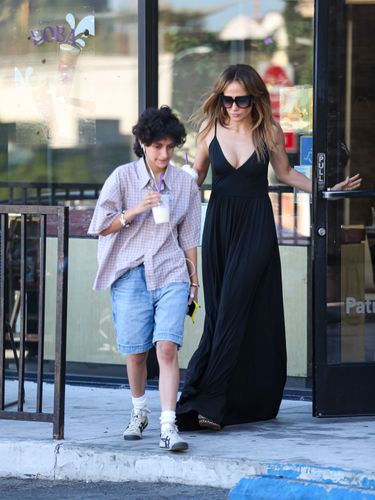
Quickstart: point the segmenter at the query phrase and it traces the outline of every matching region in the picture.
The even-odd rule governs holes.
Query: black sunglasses
[[[248,95],[240,96],[236,96],[235,98],[221,94],[221,99],[223,104],[225,108],[231,108],[234,102],[236,103],[237,107],[242,108],[249,108],[252,102],[252,96]]]

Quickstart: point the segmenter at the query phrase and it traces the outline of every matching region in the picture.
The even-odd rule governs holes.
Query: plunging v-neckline
[[[254,150],[244,163],[239,166],[240,167],[235,167],[229,162],[224,153],[220,143],[216,135],[214,137],[216,140],[219,147],[222,155],[224,159],[230,167],[231,168],[235,171],[237,171],[239,170],[250,161],[256,152],[255,148]]]

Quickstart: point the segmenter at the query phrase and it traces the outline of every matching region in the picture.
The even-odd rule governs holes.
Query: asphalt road
[[[0,500],[44,500],[48,499],[59,500],[80,500],[84,499],[95,500],[122,500],[126,499],[137,500],[162,500],[166,499],[185,500],[223,500],[227,498],[229,490],[217,488],[160,483],[147,483],[127,482],[123,483],[103,482],[93,483],[66,481],[52,481],[36,479],[24,479],[0,478]]]

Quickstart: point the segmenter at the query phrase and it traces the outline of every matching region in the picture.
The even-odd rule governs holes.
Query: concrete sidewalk
[[[350,488],[358,488],[375,493],[375,418],[354,418],[316,419],[311,416],[311,403],[300,401],[283,401],[279,416],[276,420],[229,427],[218,433],[209,432],[183,433],[191,446],[187,453],[171,453],[159,449],[159,401],[157,391],[147,391],[151,412],[149,425],[142,441],[123,441],[122,432],[127,423],[130,410],[129,389],[109,389],[66,386],[66,400],[65,441],[52,441],[52,424],[0,420],[0,477],[40,477],[49,479],[169,482],[230,488],[234,487],[242,478],[274,478]],[[36,384],[26,383],[26,410],[32,408],[31,403],[35,401]],[[15,381],[6,381],[7,402],[16,399],[17,385]],[[53,385],[45,384],[45,397],[52,404]],[[44,411],[50,411],[47,405]]]

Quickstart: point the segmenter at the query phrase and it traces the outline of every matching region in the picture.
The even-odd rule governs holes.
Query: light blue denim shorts
[[[112,312],[114,325],[117,338],[118,351],[125,354],[146,353],[158,340],[166,340],[174,342],[180,347],[182,346],[184,329],[184,321],[188,306],[189,290],[189,284],[185,282],[173,283],[152,291],[147,291],[144,266],[141,265],[126,272],[111,285]]]

